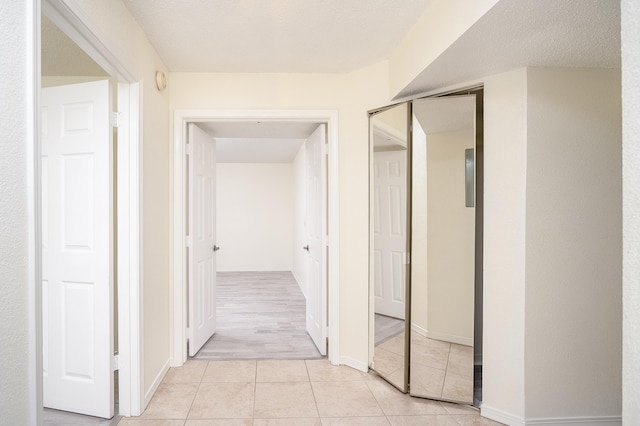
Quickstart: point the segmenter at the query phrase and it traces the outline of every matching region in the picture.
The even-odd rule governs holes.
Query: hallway
[[[217,272],[217,325],[215,334],[193,358],[200,360],[276,359],[312,359],[321,357],[313,342],[307,333],[305,318],[306,311],[305,298],[291,272]]]

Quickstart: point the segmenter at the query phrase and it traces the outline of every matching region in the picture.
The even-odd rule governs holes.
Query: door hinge
[[[411,263],[410,264],[411,257],[410,253],[406,252],[408,253],[405,253],[406,257],[406,261],[405,263],[406,265],[410,265]]]
[[[187,144],[185,147],[185,151],[187,155],[191,155],[192,153],[192,146],[191,144]]]
[[[115,354],[113,358],[113,371],[118,371],[119,369],[119,355],[117,354]]]
[[[122,113],[118,112],[111,112],[110,119],[110,125],[115,128],[118,128],[122,123]]]

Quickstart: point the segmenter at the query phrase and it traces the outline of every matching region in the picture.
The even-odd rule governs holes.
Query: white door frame
[[[328,246],[329,246],[327,283],[328,291],[328,327],[327,334],[329,341],[328,359],[333,364],[339,364],[339,209],[338,170],[338,114],[336,110],[215,110],[179,109],[174,111],[174,131],[172,155],[173,175],[172,258],[173,272],[172,276],[173,322],[171,367],[179,367],[187,360],[186,337],[187,314],[186,309],[187,297],[185,240],[186,232],[185,209],[185,143],[187,136],[187,124],[192,122],[265,121],[279,121],[321,123],[327,124],[328,151],[329,155],[328,162]]]
[[[117,216],[118,220],[117,241],[118,336],[119,366],[119,414],[126,416],[141,414],[144,398],[142,394],[142,294],[141,290],[142,274],[142,250],[141,225],[142,221],[141,152],[141,130],[140,125],[142,89],[132,67],[121,62],[116,51],[109,49],[99,37],[99,31],[89,23],[82,9],[74,2],[67,0],[42,0],[42,12],[97,63],[118,81],[117,107],[119,112],[117,170]],[[38,179],[33,184],[37,200],[41,195],[41,184]],[[36,265],[36,277],[42,277],[41,258]],[[37,352],[42,352],[42,336],[37,339]],[[34,154],[36,163],[40,168],[39,147]],[[41,241],[41,229],[36,226],[36,241]],[[41,56],[41,45],[38,39],[36,56]],[[38,148],[41,144],[39,128],[36,133]],[[37,306],[41,305],[41,293],[35,297]],[[36,93],[36,105],[39,112],[39,95]],[[42,366],[38,365],[38,374],[42,375]],[[37,217],[42,215],[38,210]]]

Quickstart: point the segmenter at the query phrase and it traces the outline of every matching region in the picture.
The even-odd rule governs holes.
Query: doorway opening
[[[326,259],[322,255],[325,250],[321,236],[326,234],[326,176],[322,169],[326,159],[326,131],[322,123],[256,122],[231,122],[199,123],[188,130],[199,133],[189,137],[187,192],[191,195],[187,204],[188,230],[188,352],[197,359],[311,359],[326,354],[326,319],[318,315],[326,302],[322,295],[326,293]],[[202,154],[216,159],[214,180],[208,181],[200,170],[204,161]],[[216,277],[207,277],[202,254],[215,266]],[[212,314],[210,329],[199,315],[209,310]],[[216,231],[215,236],[200,232],[199,228],[208,224]],[[210,200],[201,192],[202,184],[216,198]],[[207,297],[212,297],[213,307],[208,307]],[[216,150],[212,156],[204,145]],[[215,206],[210,212],[205,207],[210,203]],[[201,289],[199,283],[208,280]],[[200,335],[207,327],[208,333]]]
[[[139,87],[134,76],[85,24],[73,8],[58,0],[43,0],[38,50],[41,60],[41,90],[37,102],[41,111],[37,158],[40,180],[34,183],[35,197],[40,200],[42,229],[37,230],[36,241],[42,241],[41,261],[36,266],[36,276],[43,278],[41,290],[43,338],[37,345],[43,361],[43,407],[111,419],[115,414],[138,415],[141,411],[141,378],[139,330],[132,324],[138,324],[139,258],[139,169],[137,163],[139,152]],[[54,417],[53,422],[80,421],[76,419],[61,419],[58,410],[44,413]],[[126,124],[113,127],[111,121],[115,109]]]
[[[190,187],[188,175],[198,175],[197,156],[192,153],[203,151],[189,133],[200,133],[215,145],[218,158],[216,176],[218,235],[204,246],[217,265],[219,304],[220,313],[233,309],[234,301],[223,295],[228,289],[244,302],[258,303],[256,297],[273,298],[266,293],[280,288],[283,304],[290,295],[298,304],[306,298],[306,324],[316,322],[319,338],[310,332],[319,350],[324,353],[329,341],[329,360],[338,364],[337,345],[332,344],[337,338],[337,303],[331,303],[337,295],[337,184],[336,113],[332,111],[176,111],[174,145],[174,233],[174,310],[176,314],[174,326],[174,366],[180,366],[201,347],[186,347],[198,339],[199,314],[210,311],[196,303],[207,290],[195,287],[190,291],[189,281],[200,282],[196,262],[188,262],[194,257],[200,259],[194,240],[200,241],[197,230],[198,222],[205,213],[197,213],[199,204],[197,182],[205,182],[199,176]],[[198,356],[211,359],[237,349],[225,345],[222,329],[218,327],[221,332],[213,337]],[[325,161],[317,164],[318,175],[315,182],[306,169],[305,159],[315,158],[307,152],[312,137],[319,128],[323,134],[318,138],[316,159],[320,160],[324,151]],[[322,228],[317,233],[316,250],[320,258],[315,268],[321,278],[311,284],[309,276],[314,241],[306,233],[314,222]],[[324,198],[324,210],[318,202],[309,206],[306,194],[314,183]],[[258,322],[253,330],[265,342],[270,339],[264,336],[276,330],[263,327]],[[240,281],[254,297],[252,302],[237,293]],[[323,229],[321,220],[307,217],[306,211],[316,211],[319,217],[325,216]],[[228,317],[218,316],[219,326],[226,326]],[[315,310],[309,310],[309,300],[315,300]],[[263,295],[255,295],[255,288],[263,288]],[[298,334],[306,338],[304,327]],[[280,138],[272,137],[275,133],[280,132]],[[278,358],[277,350],[271,356]],[[261,358],[271,357],[267,352]]]

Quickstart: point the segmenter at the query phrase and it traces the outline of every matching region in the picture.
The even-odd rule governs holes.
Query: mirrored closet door
[[[409,271],[407,263],[407,254],[410,242],[410,223],[409,219],[410,207],[410,165],[409,104],[405,103],[373,113],[370,117],[370,188],[371,192],[370,215],[371,230],[370,241],[370,251],[371,299],[373,352],[370,361],[371,368],[403,392],[407,392],[408,368],[407,359],[408,340],[406,323],[408,307],[407,298]]]
[[[477,154],[482,142],[482,129],[477,127],[477,117],[481,117],[482,90],[471,94],[419,99],[370,113],[370,313],[371,369],[402,391],[414,396],[474,405],[474,386],[480,370],[473,365],[481,359],[481,350],[473,344],[481,341],[481,325],[474,317],[481,318],[481,264],[482,230],[481,207],[476,212],[477,196]]]
[[[474,312],[475,290],[475,152],[476,140],[475,113],[476,101],[474,95],[422,99],[413,101],[413,131],[412,220],[411,333],[409,386],[411,395],[469,404],[473,404],[474,388]]]

